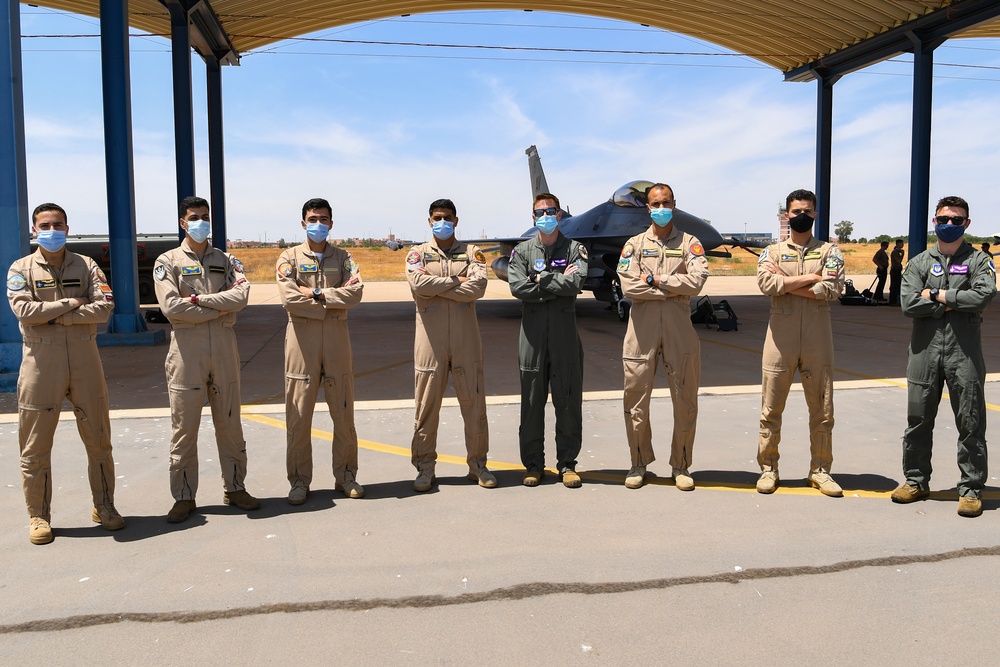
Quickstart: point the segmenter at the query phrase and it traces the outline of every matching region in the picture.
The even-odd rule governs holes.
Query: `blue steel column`
[[[208,131],[210,182],[212,213],[212,242],[214,247],[224,251],[226,247],[227,233],[224,162],[224,148],[221,69],[219,61],[213,58],[206,58]]]
[[[816,141],[816,172],[815,183],[817,199],[817,215],[814,231],[814,237],[825,241],[830,239],[831,178],[833,102],[833,86],[839,80],[840,76],[827,76],[817,72],[817,118]]]
[[[911,32],[909,36],[914,45],[914,63],[911,156],[910,200],[909,217],[909,258],[926,250],[928,234],[929,216],[928,211],[931,149],[933,70],[933,51],[943,40],[932,42],[925,42]]]
[[[29,243],[23,110],[22,68],[21,64],[19,5],[18,0],[0,0],[0,78],[0,132],[0,239],[0,268],[6,281],[7,269],[17,259],[29,253]],[[17,321],[6,301],[0,308],[0,391],[9,392],[15,391],[21,362],[22,340]]]
[[[178,203],[184,198],[195,194],[195,160],[191,55],[191,46],[188,13],[185,8],[176,3],[169,3],[168,7],[171,19],[171,40],[175,142],[175,162],[177,197]],[[185,237],[184,231],[178,226],[178,233],[181,240]]]
[[[134,334],[148,331],[138,308],[136,240],[133,157],[130,97],[128,31],[128,0],[100,0],[100,9],[105,148],[112,286],[115,296],[115,307],[107,331],[113,334]],[[121,344],[136,342],[124,335]],[[104,340],[104,344],[116,342]]]

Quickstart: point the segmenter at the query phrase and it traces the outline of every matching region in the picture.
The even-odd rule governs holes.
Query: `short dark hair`
[[[188,196],[181,200],[179,207],[179,217],[184,218],[188,210],[204,207],[210,209],[209,202],[203,198],[195,196]]]
[[[535,195],[533,201],[533,205],[539,201],[548,199],[554,201],[557,208],[561,208],[559,200],[555,195],[550,193],[543,192]]]
[[[647,205],[648,201],[649,195],[654,189],[665,188],[669,190],[671,194],[671,199],[675,199],[675,194],[673,188],[669,185],[661,182],[657,182],[647,188],[644,193]]]
[[[904,243],[904,240],[902,239],[896,239],[895,242],[896,245],[900,245]]]
[[[68,217],[65,210],[60,206],[54,203],[49,202],[38,205],[33,211],[32,216],[32,224],[35,224],[38,214],[44,212],[49,212],[54,211],[62,213],[64,220],[68,223]]]
[[[326,209],[332,218],[332,208],[330,204],[326,199],[320,198],[313,198],[308,200],[303,204],[302,211],[302,220],[305,220],[307,212],[311,210],[315,210]]]
[[[970,210],[967,201],[960,197],[956,196],[947,196],[940,199],[937,203],[935,210],[935,212],[939,211],[941,208],[948,207],[963,208],[966,212],[966,217],[970,217]]]
[[[789,211],[792,201],[808,201],[812,203],[815,208],[817,205],[817,196],[811,191],[803,189],[791,191],[786,198],[785,210]]]
[[[888,247],[889,243],[888,241],[883,241],[880,243],[880,247],[883,248],[883,249]]]
[[[444,198],[445,199],[438,199],[429,204],[428,215],[432,215],[434,210],[439,209],[450,210],[453,215],[457,216],[457,210],[452,200]]]

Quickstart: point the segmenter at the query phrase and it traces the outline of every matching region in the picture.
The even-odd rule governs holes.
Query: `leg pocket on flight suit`
[[[907,414],[913,416],[923,416],[926,410],[934,380],[926,367],[922,366],[917,368],[907,368],[907,383],[908,387]]]
[[[671,383],[676,386],[678,395],[670,397],[672,401],[681,400],[687,398],[687,392],[683,391],[685,388],[694,383],[694,365],[690,354],[686,354],[681,357],[679,368],[673,366],[665,361],[664,364],[668,377],[671,379]],[[688,410],[693,410],[697,407],[696,403],[691,403],[688,399],[685,403]],[[695,401],[697,400],[695,392]]]
[[[452,373],[457,399],[462,404],[466,404],[471,401],[472,393],[470,390],[470,380],[464,368],[453,368]]]

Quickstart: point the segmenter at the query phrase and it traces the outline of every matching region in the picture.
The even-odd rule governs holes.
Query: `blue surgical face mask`
[[[312,241],[316,243],[321,243],[326,241],[330,230],[330,226],[323,223],[307,223],[306,228],[307,237]]]
[[[965,225],[956,225],[949,223],[935,225],[935,233],[939,241],[946,243],[951,243],[960,239],[964,234],[966,230]]]
[[[558,221],[555,215],[544,215],[536,219],[535,226],[542,232],[546,234],[551,234],[557,227]]]
[[[435,220],[432,224],[432,232],[435,237],[440,240],[445,240],[452,237],[454,234],[454,223],[447,220]]]
[[[210,234],[211,230],[211,225],[210,221],[200,220],[187,221],[187,235],[196,243],[202,243],[206,241]]]
[[[37,232],[37,242],[42,248],[49,252],[57,252],[64,247],[66,240],[66,232],[62,230],[41,230]]]
[[[673,214],[673,209],[664,207],[665,208],[656,208],[650,209],[650,215],[654,223],[658,226],[663,227],[667,225],[671,222]]]

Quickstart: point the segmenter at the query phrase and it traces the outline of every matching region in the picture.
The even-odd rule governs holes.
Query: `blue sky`
[[[243,57],[241,66],[223,68],[228,219],[231,239],[301,239],[300,206],[308,197],[327,197],[334,206],[334,237],[395,235],[416,240],[427,239],[426,206],[433,198],[452,197],[459,209],[461,237],[517,235],[530,224],[530,193],[524,148],[537,144],[551,189],[576,213],[606,200],[624,182],[640,179],[665,181],[673,185],[680,207],[710,220],[723,232],[776,231],[776,208],[792,188],[814,188],[815,84],[784,83],[781,73],[744,57],[532,53],[286,41]],[[29,202],[56,201],[68,209],[73,233],[101,233],[107,230],[99,39],[24,38],[23,49]],[[831,221],[852,220],[856,236],[905,233],[908,225],[911,67],[906,56],[842,78],[835,86]],[[974,234],[1000,233],[1000,137],[995,120],[1000,103],[1000,70],[946,66],[942,63],[1000,67],[1000,40],[951,40],[936,51],[931,197],[959,193],[971,202]],[[538,12],[483,11],[435,13],[356,24],[311,35],[337,39],[725,53],[721,48],[680,35],[598,18]],[[167,40],[145,36],[130,39],[137,221],[139,232],[174,231],[176,223],[170,59]],[[98,34],[98,20],[21,4],[23,35]],[[198,194],[209,195],[203,63],[193,56]]]

